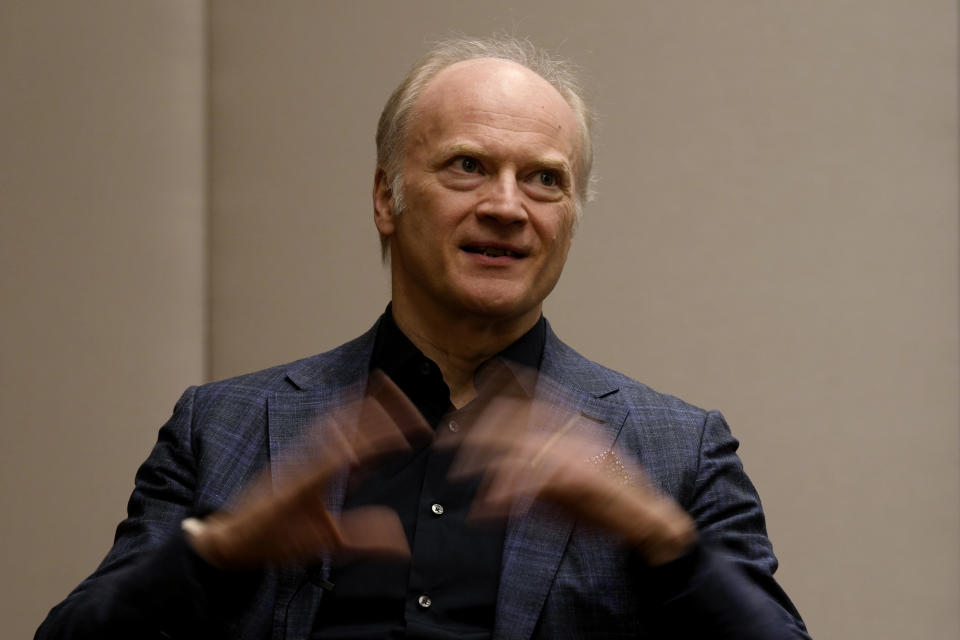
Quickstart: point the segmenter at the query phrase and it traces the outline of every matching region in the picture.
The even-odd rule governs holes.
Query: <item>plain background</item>
[[[0,605],[6,637],[29,637],[44,615],[104,556],[135,474],[183,387],[323,351],[369,327],[388,301],[387,274],[380,266],[370,201],[376,116],[391,89],[432,38],[456,32],[484,35],[500,29],[525,36],[578,62],[600,118],[597,149],[598,197],[586,211],[562,281],[547,303],[547,314],[560,336],[587,356],[704,407],[722,409],[742,442],[741,455],[763,498],[772,540],[782,564],[778,577],[819,639],[960,638],[960,512],[958,230],[957,3],[944,0],[676,1],[511,3],[147,1],[104,0],[84,2],[0,2],[0,442],[3,526]]]

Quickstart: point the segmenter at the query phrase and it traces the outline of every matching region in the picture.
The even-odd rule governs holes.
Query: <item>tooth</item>
[[[489,247],[483,247],[478,251],[483,255],[489,257],[500,257],[504,256],[515,257],[516,255],[513,251]]]

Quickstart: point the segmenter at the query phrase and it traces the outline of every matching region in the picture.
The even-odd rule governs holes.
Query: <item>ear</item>
[[[388,178],[386,173],[382,168],[378,168],[375,174],[373,193],[374,218],[376,227],[382,237],[389,237],[394,233],[395,227],[393,204],[393,196]]]

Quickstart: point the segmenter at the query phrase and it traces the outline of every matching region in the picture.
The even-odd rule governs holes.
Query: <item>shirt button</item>
[[[459,431],[460,427],[460,426],[455,420],[451,420],[448,424],[448,427],[450,431],[455,433]]]
[[[420,607],[426,609],[430,607],[432,603],[432,601],[430,597],[426,595],[420,595],[417,601]]]
[[[433,514],[438,515],[438,516],[443,514],[444,513],[444,509],[442,505],[438,503],[434,503],[431,507],[431,510]]]
[[[427,361],[423,361],[420,365],[419,369],[421,374],[425,376],[431,374],[431,364]]]

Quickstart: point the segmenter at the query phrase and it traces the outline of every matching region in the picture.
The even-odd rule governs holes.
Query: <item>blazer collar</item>
[[[286,377],[296,388],[302,391],[324,386],[340,387],[351,384],[366,377],[377,331],[380,323],[379,318],[374,325],[361,336],[330,351],[291,363],[287,368]]]

